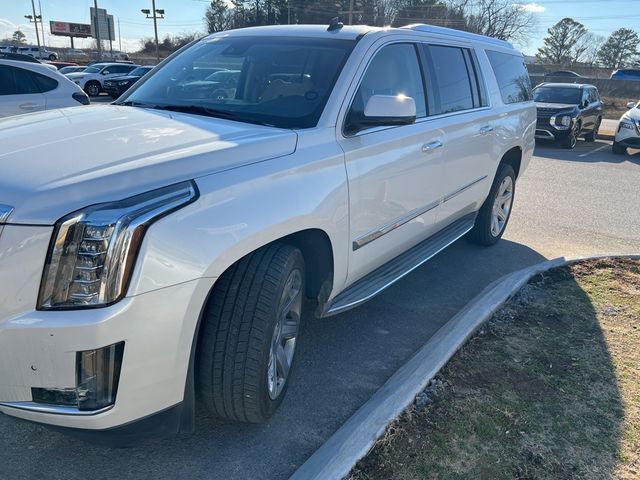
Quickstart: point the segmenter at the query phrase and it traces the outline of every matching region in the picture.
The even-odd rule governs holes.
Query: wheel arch
[[[499,164],[506,164],[510,165],[513,169],[516,175],[516,180],[518,177],[521,169],[522,163],[522,148],[518,146],[515,146],[506,151],[501,158]]]

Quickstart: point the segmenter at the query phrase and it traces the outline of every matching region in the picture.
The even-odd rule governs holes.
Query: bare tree
[[[205,10],[204,19],[208,33],[213,33],[226,30],[232,27],[233,21],[233,16],[224,0],[212,0]]]
[[[575,43],[572,54],[572,63],[585,63],[593,66],[597,61],[598,53],[605,41],[605,37],[589,32],[588,32]]]
[[[527,45],[537,29],[537,24],[534,14],[511,0],[459,0],[453,4],[464,14],[466,21],[466,30],[488,36],[513,42],[522,45]]]

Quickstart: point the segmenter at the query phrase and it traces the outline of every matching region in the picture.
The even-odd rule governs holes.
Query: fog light
[[[51,389],[39,388],[32,388],[32,402],[66,406],[71,406],[83,411],[98,410],[114,404],[116,398],[124,347],[124,341],[100,349],[85,351],[76,353],[76,387]]]

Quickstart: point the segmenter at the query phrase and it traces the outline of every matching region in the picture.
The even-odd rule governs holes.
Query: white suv
[[[82,72],[67,74],[67,77],[82,88],[89,96],[97,96],[103,91],[104,81],[108,79],[125,75],[134,69],[139,65],[120,63],[102,62],[104,63],[96,63],[89,66]]]
[[[196,396],[215,415],[238,421],[259,422],[268,418],[281,402],[288,385],[304,304],[311,303],[320,318],[341,313],[371,298],[460,237],[488,246],[500,240],[509,218],[517,180],[527,167],[534,148],[536,113],[522,56],[506,42],[422,24],[398,29],[334,25],[324,26],[281,26],[240,29],[207,36],[159,66],[113,105],[51,112],[1,121],[0,234],[0,410],[6,414],[86,433],[168,432],[191,428]],[[224,70],[241,72],[223,86],[210,74]],[[80,161],[68,151],[91,151]]]
[[[17,53],[28,55],[34,58],[38,59],[54,61],[58,59],[57,53],[50,51],[43,49],[45,48],[31,47],[20,47],[17,49]]]

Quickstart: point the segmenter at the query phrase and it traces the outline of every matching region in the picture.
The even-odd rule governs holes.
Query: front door
[[[380,127],[339,135],[339,142],[345,153],[346,167],[349,185],[350,221],[350,254],[348,285],[433,233],[434,224],[441,194],[442,154],[442,132],[424,121],[427,112],[423,79],[420,64],[418,47],[412,43],[396,43],[383,46],[377,50],[364,73],[346,116],[345,131],[349,132],[349,117],[362,113],[369,98],[373,95],[405,95],[413,98],[416,104],[417,120],[415,124],[392,127]]]

